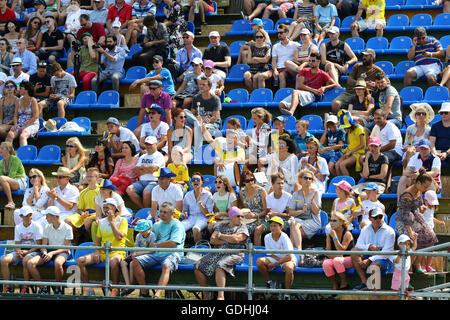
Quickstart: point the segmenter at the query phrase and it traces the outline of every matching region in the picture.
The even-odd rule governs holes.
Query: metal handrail
[[[246,287],[208,287],[206,291],[247,292],[248,299],[252,301],[254,293],[281,293],[330,294],[367,295],[367,291],[339,290],[313,289],[280,289],[258,288],[253,286],[253,255],[259,253],[296,254],[309,254],[356,255],[401,255],[402,277],[402,282],[400,290],[396,292],[390,291],[370,291],[370,295],[398,295],[402,300],[406,299],[406,294],[404,285],[404,281],[407,271],[405,268],[407,256],[437,256],[450,257],[450,253],[440,252],[430,252],[428,251],[439,250],[446,248],[450,248],[450,242],[415,251],[406,250],[404,246],[400,251],[356,251],[322,250],[277,250],[255,249],[251,242],[246,249],[206,248],[153,248],[133,247],[111,247],[111,242],[107,242],[102,246],[61,246],[39,245],[9,244],[0,244],[0,248],[20,248],[24,247],[42,249],[93,250],[105,251],[105,296],[109,297],[111,288],[126,289],[124,288],[143,289],[180,290],[205,291],[205,287],[197,286],[183,286],[171,285],[167,286],[149,285],[114,285],[110,283],[110,265],[109,256],[111,251],[134,251],[171,252],[209,252],[244,253],[248,254],[248,279]],[[433,297],[444,298],[450,298],[450,293],[438,292],[430,292],[430,290],[441,290],[450,287],[448,283],[429,288],[421,291],[407,294],[411,296]],[[26,284],[30,285],[75,287],[72,283],[53,282],[21,281],[1,280],[0,284],[17,284],[21,285]],[[86,287],[103,287],[103,284],[85,283],[80,283],[75,286]]]

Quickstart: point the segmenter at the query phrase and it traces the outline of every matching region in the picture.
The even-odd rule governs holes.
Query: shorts
[[[342,156],[343,155],[341,151],[333,150],[326,150],[321,156],[327,160],[327,163],[336,163]]]
[[[278,8],[273,8],[273,4],[268,5],[266,8],[270,10],[275,11],[282,10],[285,14],[291,9],[294,7],[293,3],[289,2],[285,2],[278,6]]]
[[[65,97],[63,97],[57,100],[47,99],[45,99],[46,103],[46,106],[50,109],[55,107],[56,109],[58,101],[63,101],[64,103],[64,107],[66,107],[70,104],[72,103],[72,99]]]
[[[431,75],[435,77],[435,78],[439,75],[441,71],[441,66],[437,63],[431,63],[433,64],[417,65],[408,70],[412,70],[416,73],[416,77],[414,80],[420,79],[421,77],[425,76],[427,77]]]
[[[271,257],[267,256],[266,258],[271,262],[275,264],[275,268],[274,269],[277,267],[277,263],[275,259]],[[292,262],[293,262],[296,268],[298,265],[298,263],[296,255],[294,255],[294,261],[289,261]],[[286,262],[282,264],[280,266],[281,268],[288,262]]]
[[[150,254],[146,254],[135,257],[136,261],[137,259],[141,265],[143,269],[147,269],[152,267],[156,265],[168,265],[170,268],[171,272],[175,271],[178,269],[178,265],[181,259],[178,254],[174,253],[163,256],[157,256],[156,254],[152,253]]]
[[[16,178],[15,180],[18,182],[19,186],[19,190],[26,190],[28,187],[27,182],[27,178],[25,177],[21,178]]]
[[[347,107],[350,103],[354,96],[354,95],[346,91],[344,91],[338,96],[333,100],[340,101],[341,107]]]
[[[382,19],[363,19],[365,20],[360,20],[357,22],[360,33],[361,32],[367,29],[376,29],[376,28],[379,24],[383,30],[386,26],[386,21]]]
[[[71,257],[71,253],[66,251],[67,252],[63,252],[58,254],[54,256],[53,256],[51,260],[53,261],[54,260],[58,257],[64,257],[66,261],[70,259]],[[48,250],[47,252],[50,252],[58,250],[56,249],[52,250]],[[42,254],[40,251],[40,255],[42,256]]]
[[[15,251],[13,252],[8,254],[8,255],[12,255],[12,263],[13,265],[17,265],[23,260],[21,259],[20,259]],[[32,257],[38,256],[40,255],[40,251],[35,251],[28,254],[24,256],[28,258],[34,258]]]
[[[299,96],[298,98],[299,104],[299,105],[303,107],[315,102],[316,98],[314,94],[308,91],[296,90],[292,93],[297,92]],[[280,102],[280,104],[283,104],[289,111],[292,107],[292,94],[291,94]]]
[[[126,252],[125,250],[123,251],[110,251],[109,257],[111,258],[112,257],[116,255],[121,256],[122,260],[126,258]],[[105,251],[101,251],[100,249],[101,262],[105,262],[106,260],[106,255]]]
[[[371,262],[373,263],[377,262],[376,263],[380,264],[380,270],[381,274],[385,274],[389,272],[393,272],[394,268],[394,266],[393,262],[389,259],[379,259]],[[370,258],[372,256],[365,256],[364,255],[363,260]]]
[[[402,273],[401,269],[394,269],[394,272],[392,278],[391,289],[393,290],[397,290],[401,289],[401,281]],[[409,286],[410,278],[408,271],[405,272],[405,277],[404,282],[405,280],[404,287],[406,290]]]
[[[331,22],[319,22],[319,26],[322,28],[322,32],[325,32],[325,34],[330,27],[331,25]],[[317,34],[321,33],[315,28],[314,32]]]
[[[143,193],[144,190],[149,192],[151,193],[153,189],[157,184],[157,182],[155,181],[142,181],[141,180],[134,182],[131,186],[133,187],[134,191],[142,197]]]

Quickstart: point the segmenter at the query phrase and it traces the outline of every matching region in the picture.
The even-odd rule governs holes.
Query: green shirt
[[[0,160],[0,175],[4,176],[8,176],[15,179],[21,178],[25,178],[27,177],[25,171],[25,170],[21,161],[17,156],[11,155],[9,159],[9,168],[8,172],[6,172],[5,163],[5,159]]]
[[[97,73],[98,71],[98,64],[97,60],[91,58],[89,51],[89,50],[86,46],[82,46],[80,50],[80,60],[81,64],[80,67],[80,71],[89,72],[93,72]]]

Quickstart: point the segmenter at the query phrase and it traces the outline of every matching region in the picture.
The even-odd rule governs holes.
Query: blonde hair
[[[311,170],[307,169],[303,169],[298,172],[297,177],[298,182],[300,182],[301,178],[305,175],[303,174],[309,174],[311,175],[313,180],[311,181],[314,182],[316,181],[314,174]]]
[[[47,186],[47,184],[45,178],[45,177],[42,171],[36,168],[31,168],[29,172],[29,176],[32,176],[33,174],[33,173],[37,175],[41,178],[41,182],[42,186]]]
[[[331,217],[335,216],[338,220],[342,221],[342,223],[344,230],[346,230],[350,223],[345,217],[342,213],[335,211],[331,213]]]
[[[297,120],[296,124],[300,124],[304,126],[308,129],[309,127],[309,121],[307,120]]]
[[[16,151],[14,150],[13,145],[11,142],[5,141],[0,144],[1,145],[2,145],[6,148],[7,148],[10,155],[16,155]]]
[[[81,159],[85,158],[85,150],[80,141],[77,137],[70,137],[66,142],[66,144],[71,143],[77,148],[77,152],[80,156],[80,160]]]
[[[306,144],[315,144],[316,146],[316,166],[320,173],[321,169],[321,168],[319,160],[319,153],[320,143],[318,139],[314,137],[313,137],[306,139]]]
[[[99,169],[96,167],[91,167],[87,169],[87,173],[95,172],[98,176],[100,173]]]

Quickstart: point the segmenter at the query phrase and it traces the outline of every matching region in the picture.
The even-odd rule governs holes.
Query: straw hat
[[[418,110],[424,110],[426,113],[425,123],[429,124],[434,119],[435,115],[435,113],[431,106],[427,103],[414,103],[410,105],[411,110],[410,115],[410,117],[411,121],[416,122],[416,118],[415,115]]]
[[[57,125],[55,120],[53,119],[46,120],[48,121],[43,122],[43,126],[46,130],[48,132],[56,132],[57,130]]]
[[[66,167],[59,167],[57,171],[58,172],[52,172],[53,177],[54,176],[58,176],[69,177],[71,178],[75,176],[71,173],[70,174],[70,169]]]

